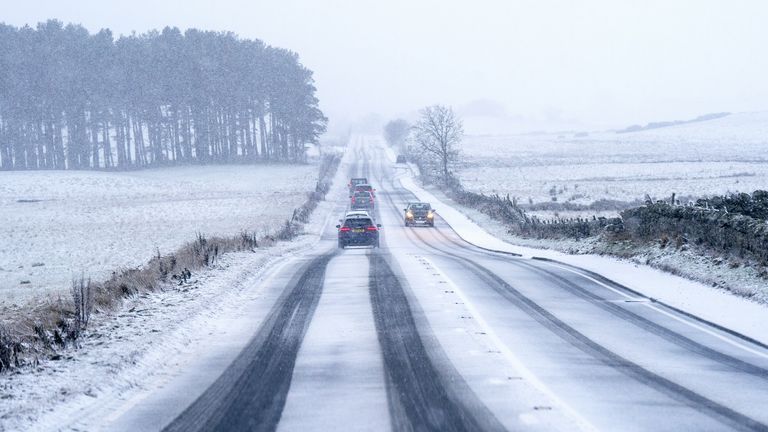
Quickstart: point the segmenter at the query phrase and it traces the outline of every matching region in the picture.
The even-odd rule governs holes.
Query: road
[[[393,166],[378,141],[360,138],[351,143],[350,156],[343,168],[348,176],[367,176],[377,189],[376,218],[382,224],[380,249],[357,248],[337,249],[335,223],[327,223],[318,247],[275,270],[263,308],[253,312],[260,322],[248,339],[241,341],[234,358],[201,363],[196,367],[210,371],[211,379],[195,379],[192,371],[166,386],[161,395],[137,402],[109,419],[108,429],[185,431],[206,430],[412,430],[417,431],[534,430],[679,431],[768,430],[768,348],[674,311],[651,305],[647,299],[598,275],[558,263],[480,249],[465,242],[439,217],[434,228],[403,227],[402,207],[415,197],[398,182],[404,171]],[[342,217],[347,201],[345,190],[337,187],[335,213]]]

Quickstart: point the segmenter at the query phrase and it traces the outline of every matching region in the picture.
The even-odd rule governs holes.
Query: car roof
[[[369,220],[373,223],[373,219],[370,215],[366,214],[358,214],[354,215],[346,215],[344,221],[350,220]]]
[[[357,210],[353,211],[350,211],[345,214],[345,217],[356,216],[363,216],[370,217],[370,215],[367,211],[361,210]]]

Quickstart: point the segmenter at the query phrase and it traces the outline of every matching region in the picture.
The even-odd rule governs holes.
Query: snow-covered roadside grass
[[[195,350],[204,349],[205,338],[242,312],[243,305],[260,301],[262,283],[268,270],[290,258],[316,246],[334,207],[334,201],[320,201],[303,226],[303,232],[292,240],[278,242],[270,246],[246,252],[232,252],[220,256],[214,265],[195,273],[188,283],[164,285],[162,290],[128,298],[114,312],[96,315],[88,329],[78,341],[78,348],[64,350],[52,359],[43,359],[34,367],[29,367],[0,376],[0,430],[70,430],[68,422],[75,421],[89,430],[100,427],[102,419],[83,419],[83,415],[95,404],[125,403],[138,393],[161,385],[195,355]],[[343,167],[335,171],[329,194],[343,194],[345,172]]]
[[[78,348],[65,350],[50,359],[41,359],[37,366],[19,369],[0,377],[0,391],[3,395],[0,405],[0,430],[55,430],[62,426],[50,418],[41,424],[36,424],[40,418],[59,409],[76,409],[98,400],[111,401],[123,394],[142,389],[169,376],[171,369],[184,361],[182,354],[198,343],[223,312],[231,309],[242,302],[245,296],[258,295],[258,275],[267,267],[289,251],[288,245],[298,249],[307,242],[303,239],[253,253],[239,252],[224,255],[218,264],[195,275],[190,282],[181,286],[168,286],[162,291],[144,294],[127,300],[113,313],[96,315],[89,328],[78,341]]]
[[[695,245],[687,245],[683,248],[676,247],[670,243],[662,247],[661,243],[649,243],[640,245],[627,241],[605,241],[597,237],[590,237],[582,239],[543,239],[527,238],[514,235],[501,223],[480,211],[458,204],[437,188],[431,187],[427,190],[442,201],[447,202],[471,220],[498,238],[512,244],[534,249],[556,251],[572,255],[597,255],[612,256],[639,265],[644,265],[718,289],[768,305],[768,281],[760,271],[748,261],[739,259],[725,259]],[[539,257],[544,252],[538,252]]]
[[[592,271],[647,296],[762,342],[768,344],[768,312],[765,279],[755,277],[753,270],[744,267],[731,268],[725,264],[714,266],[693,252],[682,254],[671,252],[649,260],[641,255],[628,259],[596,254],[596,239],[583,242],[573,240],[563,241],[522,239],[509,234],[502,224],[479,212],[455,203],[437,189],[426,189],[418,185],[409,173],[400,178],[402,185],[424,201],[430,201],[438,211],[438,215],[466,240],[481,247],[519,254],[526,258],[537,257],[551,259]],[[764,299],[761,303],[738,296],[724,289],[713,287],[704,281],[706,277],[719,278],[740,287],[758,293],[752,299]],[[672,265],[691,272],[683,277],[672,274],[661,264]],[[697,274],[703,281],[692,280]],[[393,162],[395,156],[388,150]],[[654,268],[654,263],[664,270]]]

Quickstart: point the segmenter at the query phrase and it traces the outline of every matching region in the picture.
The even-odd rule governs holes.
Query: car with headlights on
[[[424,202],[409,202],[405,209],[404,222],[405,226],[411,226],[420,225],[434,227],[435,210],[431,207],[430,203]]]
[[[349,212],[340,224],[335,226],[338,230],[338,247],[343,249],[348,246],[371,246],[375,248],[379,248],[379,230],[382,225],[374,223],[374,220],[366,212]]]

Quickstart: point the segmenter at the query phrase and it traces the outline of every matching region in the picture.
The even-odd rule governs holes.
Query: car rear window
[[[354,228],[365,228],[372,225],[372,221],[371,219],[363,218],[358,218],[354,219],[347,219],[344,224],[345,227]]]

